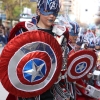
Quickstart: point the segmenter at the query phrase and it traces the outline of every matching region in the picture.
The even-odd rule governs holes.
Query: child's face
[[[40,20],[39,21],[41,24],[41,28],[49,28],[53,25],[56,18],[55,16],[51,14],[52,15],[45,15],[47,16],[40,14],[39,17],[40,15]]]

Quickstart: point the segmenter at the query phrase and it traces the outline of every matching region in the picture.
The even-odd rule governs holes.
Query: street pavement
[[[2,51],[3,47],[0,46],[0,54]]]
[[[4,88],[0,82],[0,100],[6,100],[6,96],[7,98],[8,93]],[[1,53],[3,49],[4,48],[0,46],[0,55]]]

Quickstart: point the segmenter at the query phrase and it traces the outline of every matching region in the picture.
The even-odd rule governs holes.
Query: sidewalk
[[[8,93],[4,88],[0,82],[0,100],[6,100],[6,98],[8,94]],[[1,47],[0,45],[0,55],[3,49],[2,45]]]
[[[6,100],[6,99],[8,95],[8,93],[4,88],[0,82],[0,100]]]
[[[3,49],[3,48],[4,47],[0,46],[0,55],[1,53]]]

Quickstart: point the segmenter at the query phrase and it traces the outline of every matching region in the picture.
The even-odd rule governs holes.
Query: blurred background
[[[66,13],[72,21],[73,20],[74,20],[78,22],[81,26],[85,26],[89,24],[94,23],[98,25],[100,24],[100,0],[60,0],[61,5],[61,9],[59,15],[61,14],[65,14]],[[0,23],[4,23],[2,24],[6,27],[13,27],[17,22],[22,21],[31,21],[31,18],[36,15],[36,8],[37,4],[36,4],[36,0],[0,0]],[[35,2],[31,2],[34,1],[35,1]]]

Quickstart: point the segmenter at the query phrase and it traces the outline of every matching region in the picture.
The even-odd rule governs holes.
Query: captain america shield
[[[23,97],[25,98],[38,96],[38,95],[43,93],[51,87],[57,80],[61,70],[62,66],[62,54],[61,47],[53,36],[45,32],[41,31],[37,30],[39,31],[34,31],[26,32],[17,36],[10,41],[4,48],[1,54],[0,71],[2,77],[1,82],[5,89],[12,94],[19,97]]]
[[[91,50],[81,50],[76,52],[74,54],[68,58],[67,69],[67,78],[69,82],[77,81],[78,80],[82,78],[86,78],[85,79],[87,78],[87,74],[95,67],[97,59],[97,57],[96,53]]]

